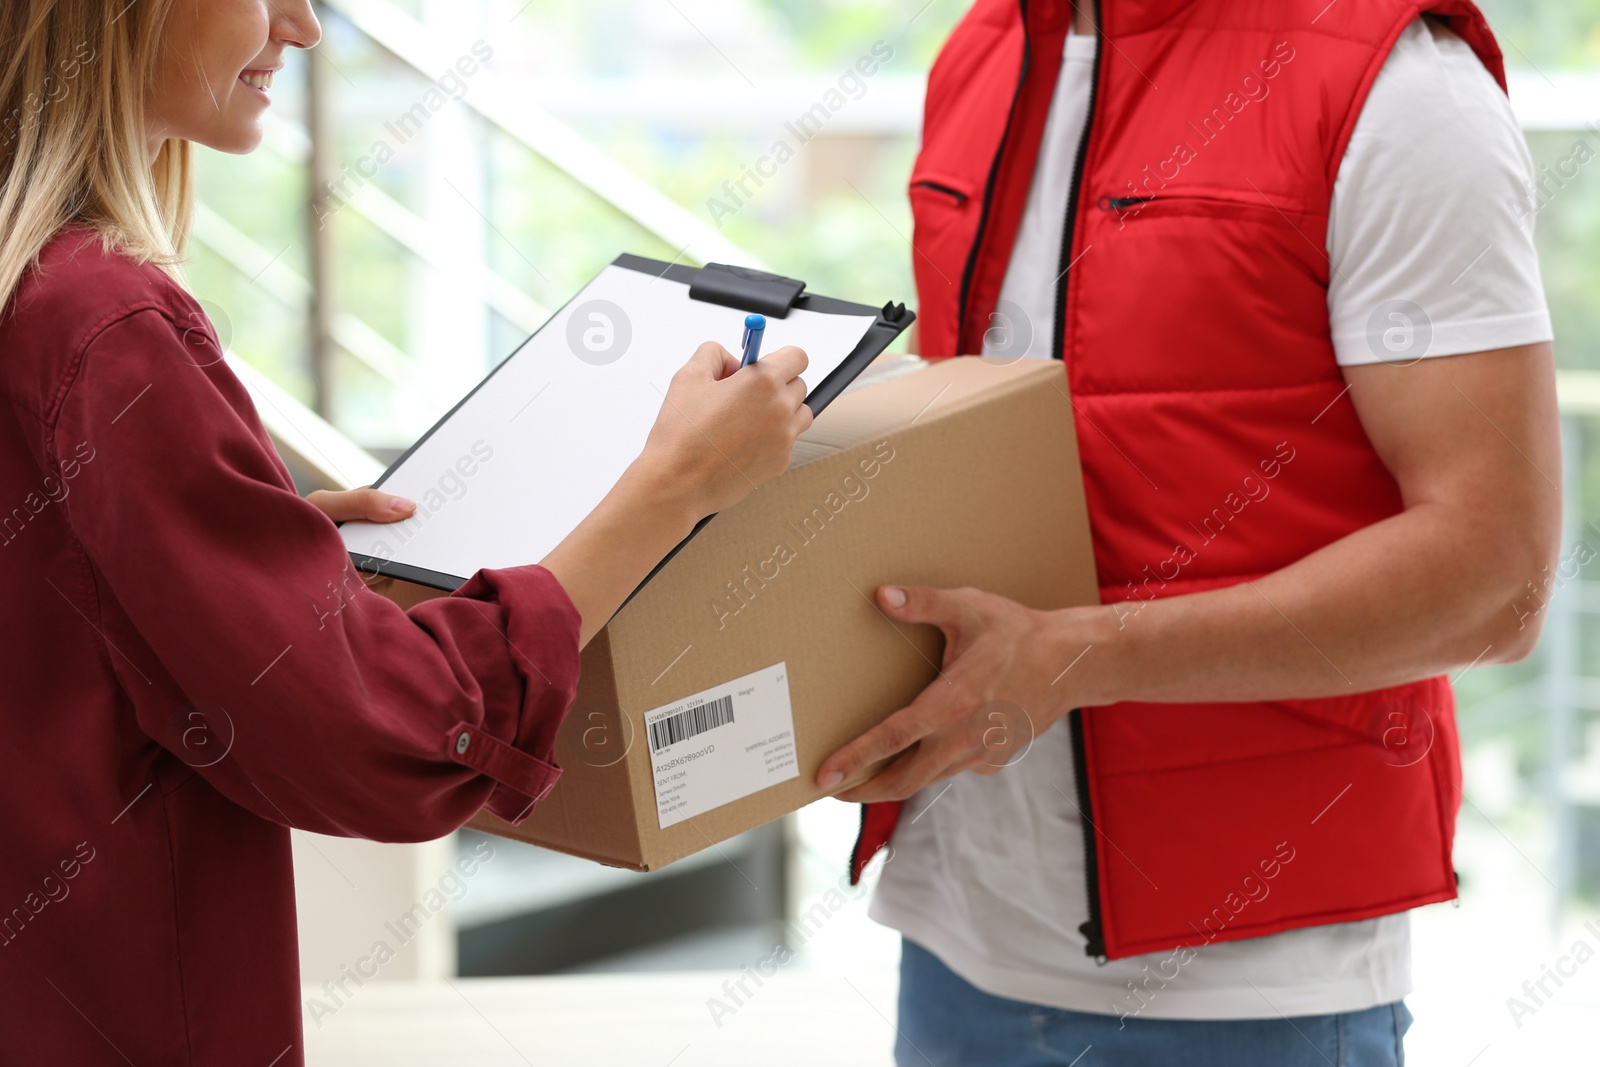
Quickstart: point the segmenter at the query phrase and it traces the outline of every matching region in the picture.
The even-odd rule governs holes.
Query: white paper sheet
[[[642,450],[673,375],[704,341],[714,340],[738,354],[745,312],[690,299],[687,284],[610,265],[407,457],[382,488],[418,502],[417,514],[397,524],[346,523],[340,530],[349,551],[466,579],[478,570],[536,563],[564,539],[607,493]],[[834,315],[796,310],[783,319],[769,317],[762,352],[797,344],[810,356],[805,381],[813,388],[845,360],[875,321],[875,316]]]

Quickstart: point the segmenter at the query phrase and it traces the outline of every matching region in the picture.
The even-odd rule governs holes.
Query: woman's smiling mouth
[[[241,73],[238,79],[249,88],[260,94],[265,99],[270,99],[266,93],[272,86],[276,71],[281,68],[247,70]]]

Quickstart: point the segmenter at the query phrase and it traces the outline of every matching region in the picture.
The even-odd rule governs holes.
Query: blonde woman
[[[177,278],[189,216],[191,142],[232,153],[255,149],[286,53],[315,46],[321,33],[308,0],[7,0],[0,13],[0,383],[0,632],[0,746],[14,762],[0,781],[0,1058],[9,1063],[289,1066],[302,1060],[289,828],[391,841],[435,839],[485,808],[516,820],[553,784],[552,741],[573,697],[580,649],[693,524],[785,470],[794,438],[808,425],[801,351],[785,348],[745,371],[721,346],[705,344],[676,376],[646,449],[593,514],[540,565],[481,572],[456,594],[406,611],[359,586],[330,516],[394,519],[408,511],[374,492],[301,501],[198,307]],[[329,586],[351,590],[337,613],[325,607]]]

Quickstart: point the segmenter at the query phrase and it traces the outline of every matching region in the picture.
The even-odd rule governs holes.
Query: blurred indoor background
[[[965,0],[331,0],[319,4],[326,41],[278,77],[266,149],[248,158],[201,154],[201,208],[189,275],[305,486],[367,483],[620,251],[691,263],[725,259],[779,269],[822,291],[873,303],[913,299],[906,181],[915,151],[925,73]],[[866,918],[862,894],[839,889],[857,809],[828,801],[791,819],[650,875],[636,875],[494,839],[494,860],[446,891],[453,900],[372,979],[337,996],[339,976],[443,876],[456,854],[487,840],[471,835],[415,848],[296,836],[308,1033],[313,1063],[790,1063],[833,1049],[844,1063],[888,1063],[898,941]],[[1418,914],[1415,1064],[1577,1062],[1600,1015],[1600,962],[1581,968],[1535,1013],[1514,1018],[1506,1003],[1582,940],[1599,945],[1600,864],[1600,570],[1600,409],[1600,163],[1600,0],[1482,0],[1511,68],[1512,99],[1539,166],[1537,237],[1557,335],[1569,508],[1563,568],[1537,596],[1548,602],[1542,646],[1525,665],[1471,668],[1456,680],[1467,777],[1457,856],[1463,900]],[[796,951],[783,973],[727,1018],[708,1002],[780,941]],[[832,88],[874,45],[891,56],[873,76]],[[794,122],[822,102],[828,118],[798,134]],[[490,976],[555,976],[518,984],[478,981]],[[777,141],[794,148],[793,159],[770,160]]]

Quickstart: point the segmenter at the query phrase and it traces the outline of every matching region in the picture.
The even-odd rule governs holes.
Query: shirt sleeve
[[[94,460],[82,463],[63,507],[95,574],[108,659],[133,703],[140,730],[200,773],[231,800],[269,820],[317,832],[386,840],[425,840],[448,833],[484,807],[513,822],[524,817],[560,775],[552,760],[555,735],[574,697],[579,667],[579,614],[553,575],[537,566],[480,572],[457,593],[406,610],[363,587],[332,521],[298,496],[266,440],[247,395],[217,351],[197,360],[195,346],[216,343],[176,329],[162,312],[146,309],[111,325],[90,342],[45,439],[51,461],[87,442]]]
[[[1341,365],[1395,362],[1497,349],[1551,340],[1552,332],[1533,239],[1532,161],[1507,97],[1464,40],[1418,19],[1403,32],[1374,83],[1339,167],[1330,209],[1328,251],[1331,267],[1328,301],[1336,358]]]

